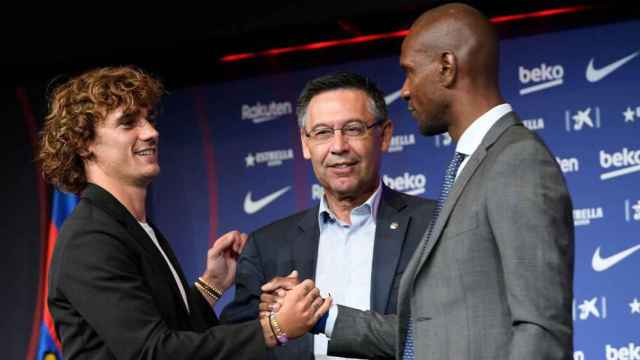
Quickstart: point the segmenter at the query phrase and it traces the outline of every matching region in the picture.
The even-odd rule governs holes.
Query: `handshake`
[[[262,293],[260,299],[259,309],[260,313],[259,317],[266,343],[269,348],[284,344],[290,339],[299,337],[310,331],[318,321],[328,312],[332,302],[331,297],[321,298],[319,289],[315,287],[314,281],[309,279],[300,282],[297,271],[294,271],[286,277],[276,277],[261,287]]]

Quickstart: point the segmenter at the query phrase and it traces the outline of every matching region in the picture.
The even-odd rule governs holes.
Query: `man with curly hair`
[[[288,297],[277,316],[234,325],[219,325],[211,306],[232,283],[235,276],[237,256],[244,247],[246,235],[236,231],[229,232],[217,240],[208,252],[206,269],[192,288],[188,285],[168,242],[146,216],[145,202],[147,187],[160,170],[158,159],[158,133],[151,119],[155,108],[164,92],[161,82],[134,67],[108,67],[90,71],[70,80],[54,91],[42,136],[39,157],[45,178],[60,189],[80,194],[81,201],[60,230],[50,269],[48,302],[65,359],[247,359],[262,358],[266,350],[285,338],[303,335],[329,307],[331,300],[321,298],[312,281],[303,282]]]

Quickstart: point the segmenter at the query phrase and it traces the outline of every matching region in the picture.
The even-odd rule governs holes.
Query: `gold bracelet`
[[[219,297],[214,293],[210,291],[206,288],[199,283],[201,282],[196,281],[194,284],[198,290],[199,290],[209,297],[214,301],[212,302],[217,302],[219,299]]]
[[[223,293],[223,291],[222,291],[216,287],[209,284],[201,277],[200,276],[196,282],[198,283],[204,288],[215,295],[218,298],[222,297]]]
[[[287,335],[282,329],[278,321],[274,312],[271,312],[269,316],[270,325],[272,326],[272,331],[273,331],[277,341],[279,345],[283,345],[288,342],[289,339]]]

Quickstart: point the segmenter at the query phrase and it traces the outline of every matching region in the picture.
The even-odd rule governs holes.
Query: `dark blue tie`
[[[427,242],[431,236],[432,230],[448,196],[449,192],[453,186],[455,181],[457,172],[466,155],[458,152],[456,152],[447,169],[441,189],[440,195],[433,213],[426,237],[423,242],[420,253],[421,257]],[[411,315],[407,325],[407,333],[405,339],[405,344],[402,358],[405,360],[411,360],[415,359],[415,353],[413,333],[413,323]]]

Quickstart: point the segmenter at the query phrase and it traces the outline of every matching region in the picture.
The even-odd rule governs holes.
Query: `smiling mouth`
[[[156,153],[156,149],[154,148],[147,148],[149,149],[145,149],[134,152],[134,154],[141,156],[148,156],[155,155]]]
[[[332,164],[328,166],[329,168],[338,169],[347,169],[352,167],[356,165],[358,163],[356,162],[350,162],[348,163],[340,163]]]

